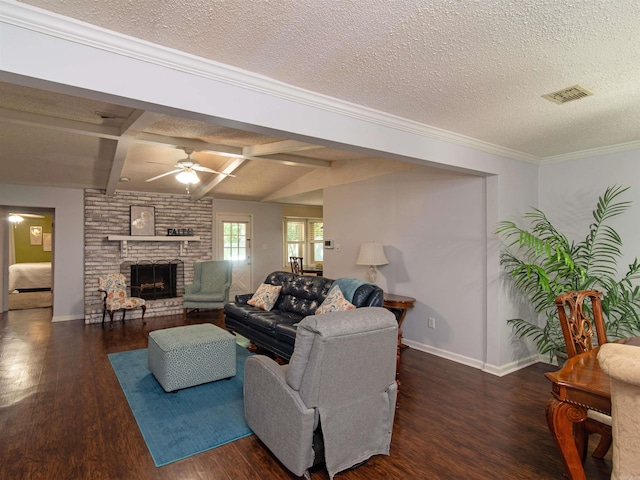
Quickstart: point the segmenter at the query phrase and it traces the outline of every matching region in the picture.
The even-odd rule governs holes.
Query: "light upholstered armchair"
[[[222,260],[212,261],[196,262],[194,266],[194,283],[185,286],[185,293],[183,299],[184,318],[186,319],[188,309],[223,309],[225,304],[229,302],[229,292],[231,284],[232,274],[232,265],[230,261]]]
[[[122,322],[124,323],[127,310],[132,310],[137,308],[141,308],[142,312],[141,318],[143,323],[145,323],[144,317],[146,310],[146,301],[138,297],[131,297],[127,296],[127,289],[125,276],[119,272],[112,274],[107,274],[98,278],[99,285],[98,289],[103,294],[103,302],[102,325],[104,325],[105,315],[108,312],[110,319],[110,328],[113,329],[114,313],[119,310],[123,310]]]
[[[394,315],[382,307],[366,307],[353,310],[306,316],[298,325],[295,348],[289,365],[281,366],[266,356],[256,355],[246,360],[244,389],[246,421],[257,436],[294,475],[309,477],[309,468],[324,461],[330,480],[337,473],[365,461],[375,454],[389,454],[397,391],[395,377],[398,327]]]
[[[601,346],[598,355],[598,361],[603,371],[611,377],[612,424],[613,438],[612,480],[623,480],[640,479],[640,346],[612,343],[608,343]]]

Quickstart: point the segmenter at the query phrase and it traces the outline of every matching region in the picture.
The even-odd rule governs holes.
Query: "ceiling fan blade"
[[[171,171],[151,178],[146,180],[146,182],[150,182],[169,175],[182,171],[182,169],[177,169],[172,171]]]
[[[235,175],[217,171],[209,168],[208,167],[204,167],[200,165],[194,165],[192,168],[195,170],[212,173],[222,175],[224,176],[235,177]]]
[[[152,161],[147,160],[146,163],[156,164],[160,165],[169,166],[166,162],[162,162]]]

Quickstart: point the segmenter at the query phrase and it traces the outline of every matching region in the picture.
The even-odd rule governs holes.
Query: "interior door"
[[[217,259],[231,260],[233,265],[232,276],[232,284],[230,290],[230,300],[234,300],[235,294],[252,293],[252,268],[251,261],[252,255],[251,242],[252,220],[250,215],[242,214],[223,214],[217,214],[216,224],[217,228]]]

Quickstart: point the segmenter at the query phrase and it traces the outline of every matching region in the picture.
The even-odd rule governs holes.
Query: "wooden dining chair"
[[[594,290],[567,292],[558,296],[555,300],[566,346],[567,354],[570,358],[608,342],[603,318],[601,300],[602,292]],[[611,446],[612,440],[611,417],[596,411],[588,410],[584,427],[587,434],[600,434],[600,442],[592,454],[595,458],[602,459]],[[581,445],[581,454],[584,459],[588,442],[583,438],[579,438]],[[597,338],[597,344],[594,344],[594,333]],[[584,303],[589,298],[590,303]]]
[[[291,269],[292,273],[302,275],[304,274],[303,269],[303,257],[290,256],[290,261]]]

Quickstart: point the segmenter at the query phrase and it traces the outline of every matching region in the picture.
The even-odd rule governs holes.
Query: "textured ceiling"
[[[640,140],[640,121],[640,3],[636,0],[588,0],[567,2],[556,0],[500,0],[482,1],[460,0],[389,0],[203,1],[111,0],[107,2],[80,0],[31,0],[26,3],[125,34],[251,71],[283,82],[538,157],[545,157]],[[595,93],[593,97],[559,106],[542,99],[541,95],[579,83]]]
[[[21,2],[113,31],[265,76],[291,85],[422,124],[427,129],[512,151],[514,158],[553,161],[582,156],[591,149],[640,148],[640,1],[636,0],[520,0],[290,0],[197,0],[164,2],[156,0],[31,0]],[[186,155],[179,147],[195,148],[194,159],[206,167],[235,173],[236,178],[200,174],[207,195],[236,199],[317,204],[322,202],[322,189],[348,177],[350,181],[416,166],[239,130],[188,119],[135,110],[128,107],[5,83],[0,85],[0,174],[3,182],[143,191],[185,192],[171,175],[149,183],[144,180],[169,171]],[[109,131],[137,122],[145,126],[119,162]],[[578,84],[593,92],[593,96],[558,106],[540,96]],[[242,153],[245,159],[235,164],[232,160]]]

